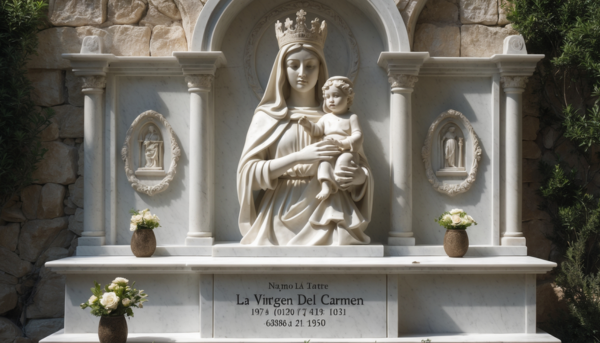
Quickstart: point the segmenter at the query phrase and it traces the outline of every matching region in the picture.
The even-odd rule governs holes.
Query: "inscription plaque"
[[[386,275],[214,275],[214,338],[307,338],[381,338],[386,337]]]

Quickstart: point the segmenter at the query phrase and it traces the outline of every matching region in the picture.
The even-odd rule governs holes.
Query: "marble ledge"
[[[212,256],[217,257],[384,257],[384,246],[379,244],[361,245],[333,246],[258,246],[242,245],[238,243],[226,242],[216,242],[213,248]]]
[[[188,246],[174,245],[172,246],[168,245],[166,246],[157,246],[154,256],[212,256],[212,246]],[[102,246],[78,246],[76,251],[78,256],[134,256],[129,245],[106,245]]]
[[[503,256],[450,258],[446,256],[418,256],[353,258],[324,258],[306,257],[302,258],[246,257],[207,257],[185,256],[160,256],[148,258],[138,258],[127,256],[78,256],[47,262],[45,266],[60,274],[90,274],[122,272],[142,274],[167,273],[235,274],[387,274],[543,274],[556,267],[555,263],[527,256]]]
[[[433,342],[438,343],[528,343],[559,343],[561,341],[542,331],[539,331],[535,334],[452,334],[444,335],[434,334],[394,338],[383,338],[371,339],[367,338],[355,339],[325,339],[311,338],[310,343],[372,343],[375,341],[379,343],[420,343],[424,340],[429,339]],[[171,342],[194,343],[297,343],[303,339],[222,339],[200,338],[200,333],[176,333],[154,334],[139,334],[129,333],[127,341],[131,343]],[[99,342],[97,334],[65,334],[62,329],[56,333],[41,340],[40,343],[95,343]]]

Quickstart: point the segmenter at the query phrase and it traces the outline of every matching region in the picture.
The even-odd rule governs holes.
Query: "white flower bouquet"
[[[160,218],[156,215],[154,215],[147,209],[140,211],[133,209],[129,211],[132,215],[130,222],[130,231],[135,231],[139,229],[154,229],[160,226]]]
[[[435,220],[439,225],[449,230],[463,230],[467,229],[470,225],[477,225],[477,222],[469,215],[461,209],[453,209],[450,211],[444,212],[440,217]]]
[[[127,278],[117,277],[110,285],[106,285],[103,291],[100,284],[94,282],[95,286],[91,290],[93,294],[88,301],[80,305],[82,309],[91,308],[91,314],[98,316],[108,316],[115,317],[125,315],[132,317],[134,316],[132,307],[143,308],[143,303],[147,301],[147,294],[142,290],[133,289],[135,282],[129,287]]]

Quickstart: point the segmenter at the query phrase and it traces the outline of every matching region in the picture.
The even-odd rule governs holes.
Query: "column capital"
[[[396,74],[388,73],[388,81],[390,84],[392,89],[396,88],[400,88],[413,89],[415,84],[418,80],[418,77],[414,75],[400,74]]]
[[[82,83],[82,88],[84,93],[90,91],[98,91],[98,90],[102,91],[106,86],[106,78],[105,76],[93,75],[90,75],[86,76],[80,76],[80,79]]]
[[[214,76],[210,74],[189,74],[184,76],[190,92],[208,92],[212,89],[212,85],[214,78]]]
[[[526,76],[502,76],[501,78],[501,82],[505,90],[510,89],[516,89],[522,92],[525,88],[528,81],[528,77]]]
[[[112,54],[88,53],[82,53],[78,54],[62,54],[63,58],[70,60],[73,71],[76,76],[105,76],[108,71],[109,64],[112,62],[117,61],[117,58]]]

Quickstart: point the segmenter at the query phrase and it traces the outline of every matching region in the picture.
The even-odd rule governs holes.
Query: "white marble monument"
[[[188,52],[174,52],[172,57],[117,57],[96,48],[92,37],[79,54],[65,54],[76,75],[84,79],[85,109],[85,160],[84,231],[75,256],[45,264],[66,277],[65,328],[41,342],[97,342],[98,319],[78,309],[94,279],[103,284],[119,275],[135,280],[149,295],[149,301],[128,323],[131,342],[399,342],[559,342],[553,337],[536,329],[536,275],[550,271],[556,264],[526,256],[525,239],[521,230],[521,94],[541,55],[527,55],[521,37],[508,37],[502,54],[481,58],[430,57],[428,52],[411,52],[411,33],[415,23],[405,23],[393,0],[330,0],[326,1],[242,0],[208,0],[199,16]],[[433,220],[450,208],[463,208],[480,223],[468,231],[471,246],[465,258],[447,258],[442,247],[444,232]],[[155,230],[158,246],[153,258],[137,259],[130,253],[129,209],[148,208],[161,217],[161,227]]]

